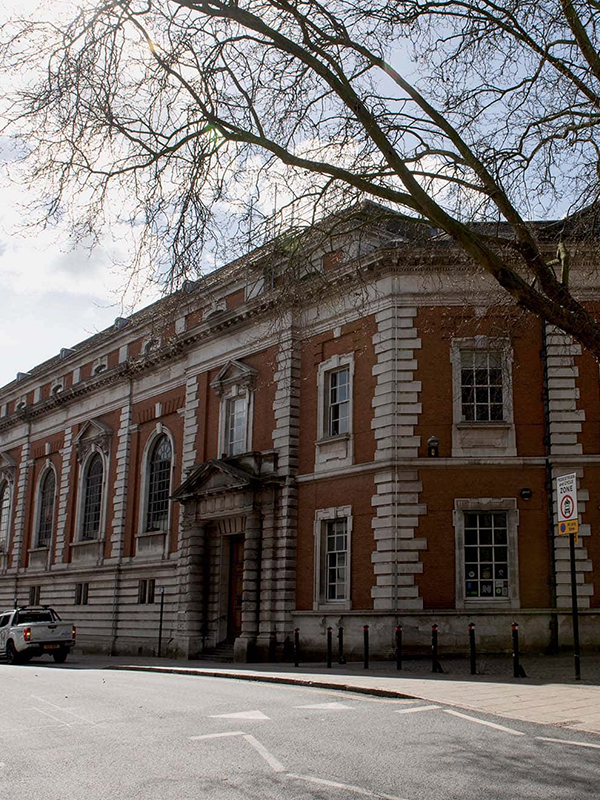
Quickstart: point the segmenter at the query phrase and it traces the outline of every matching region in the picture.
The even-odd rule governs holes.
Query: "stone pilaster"
[[[423,607],[414,576],[424,569],[418,553],[427,547],[426,539],[415,536],[420,516],[426,513],[426,506],[418,502],[422,487],[416,469],[402,469],[402,459],[417,457],[420,440],[415,431],[421,409],[419,398],[421,384],[413,378],[417,366],[416,354],[422,345],[413,322],[418,309],[410,307],[392,307],[377,314],[378,329],[373,339],[378,360],[373,370],[377,383],[373,400],[374,415],[372,423],[377,444],[375,461],[390,461],[395,465],[374,475],[376,491],[372,498],[375,515],[372,522],[376,547],[372,557],[376,582],[371,591],[375,610],[418,609]]]
[[[268,544],[268,550],[265,554],[265,563],[272,572],[271,632],[280,644],[291,637],[293,627],[291,613],[295,606],[297,517],[298,495],[295,478],[297,474],[299,431],[300,377],[300,348],[294,329],[290,327],[288,333],[281,338],[277,360],[277,370],[274,377],[277,385],[274,403],[275,428],[273,432],[273,445],[278,455],[278,473],[284,480],[279,497],[279,509],[276,534]]]
[[[247,662],[252,656],[252,649],[256,641],[259,627],[260,587],[261,543],[261,519],[259,511],[253,511],[247,515],[245,528],[242,601],[242,630],[241,634],[234,643],[234,660],[240,662]]]
[[[180,543],[177,579],[179,594],[177,625],[177,648],[186,658],[195,658],[199,656],[202,646],[202,631],[205,620],[204,561],[206,542],[205,524],[196,518],[196,504],[190,501],[185,508]]]
[[[66,532],[68,501],[74,488],[75,481],[73,481],[73,489],[71,489],[71,467],[73,436],[73,428],[69,427],[65,430],[63,447],[60,453],[61,459],[60,480],[58,498],[57,519],[56,536],[52,568],[60,569],[64,567],[63,558],[66,541]]]
[[[26,517],[27,493],[29,472],[32,466],[33,462],[29,460],[30,447],[29,438],[22,446],[19,468],[18,479],[16,486],[15,513],[13,542],[11,547],[12,559],[10,571],[19,571],[23,546],[26,535],[25,525]]]
[[[583,444],[579,441],[586,412],[578,407],[579,391],[577,387],[578,369],[575,363],[575,357],[581,354],[581,346],[573,342],[573,338],[557,328],[548,325],[546,329],[548,381],[550,452],[551,462],[555,456],[580,456],[583,452]],[[557,604],[559,608],[571,608],[571,583],[569,537],[555,535],[554,546]],[[591,533],[590,525],[580,525],[579,540],[575,548],[576,560],[576,575],[579,607],[585,608],[590,607],[590,599],[594,592],[593,583],[586,583],[585,574],[594,570],[586,545],[587,538]],[[580,465],[570,466],[563,461],[560,465],[553,464],[553,493],[555,488],[555,477],[575,471],[578,476],[578,509],[580,516],[585,510],[586,503],[589,499],[589,492],[579,487],[585,471]],[[554,518],[555,532],[557,520],[556,497],[554,497]]]
[[[188,378],[186,382],[186,393],[185,406],[183,412],[184,420],[183,445],[181,459],[181,481],[185,480],[190,470],[194,466],[196,459],[196,439],[198,428],[198,421],[197,416],[199,404],[198,395],[198,379],[196,375]],[[182,541],[184,514],[184,508],[181,504],[179,515],[179,541]]]
[[[116,477],[113,492],[112,548],[111,553],[111,559],[121,559],[123,554],[126,520],[127,489],[130,458],[131,425],[132,417],[132,410],[130,401],[121,411],[116,454]]]

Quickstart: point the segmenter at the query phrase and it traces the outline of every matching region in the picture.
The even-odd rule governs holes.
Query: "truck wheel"
[[[8,640],[6,647],[6,657],[7,663],[12,665],[19,664],[21,661],[20,655],[16,650],[12,641]]]
[[[56,663],[64,663],[67,659],[68,654],[68,650],[65,648],[53,653],[53,658]]]

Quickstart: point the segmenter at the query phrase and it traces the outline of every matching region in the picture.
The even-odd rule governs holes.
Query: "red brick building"
[[[257,254],[222,270],[62,353],[0,389],[0,608],[30,601],[51,604],[80,627],[80,645],[112,652],[156,651],[160,606],[163,602],[163,651],[191,657],[226,643],[240,660],[282,658],[297,626],[306,650],[324,651],[326,627],[344,626],[348,651],[360,650],[363,624],[370,625],[372,652],[386,656],[392,653],[395,625],[402,622],[406,646],[426,647],[432,622],[439,624],[441,644],[456,650],[465,649],[467,622],[476,622],[480,648],[495,651],[510,648],[510,622],[520,622],[523,646],[540,649],[570,643],[570,581],[567,539],[555,536],[553,478],[576,470],[579,480],[580,536],[576,550],[582,643],[600,646],[600,589],[594,575],[600,564],[600,385],[598,363],[567,337],[501,300],[490,279],[469,267],[450,244],[426,242],[399,225],[372,225],[367,234],[341,230],[307,256],[305,270],[293,274],[301,289],[289,302],[285,261]],[[597,301],[597,287],[584,284],[587,272],[572,268],[591,303]]]

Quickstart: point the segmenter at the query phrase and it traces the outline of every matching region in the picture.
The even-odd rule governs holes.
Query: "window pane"
[[[348,367],[335,371],[328,374],[328,384],[326,417],[327,421],[327,435],[333,436],[348,433],[350,429],[350,374]]]
[[[92,539],[97,538],[100,528],[101,509],[102,499],[103,467],[102,457],[96,453],[89,462],[86,477],[84,483],[84,503],[82,533],[82,539]]]
[[[55,492],[55,476],[53,470],[49,469],[40,486],[39,507],[39,514],[37,544],[38,547],[45,547],[49,544],[52,533],[54,514]]]
[[[226,446],[228,455],[235,455],[245,452],[246,448],[247,406],[247,402],[245,397],[237,397],[226,400]]]
[[[500,420],[504,418],[501,362],[501,356],[496,353],[490,353],[483,351],[462,351],[461,356],[461,393],[462,419],[466,421],[475,421],[484,422],[492,420]]]
[[[0,542],[6,544],[8,541],[8,534],[11,494],[9,485],[6,481],[0,488]]]
[[[158,531],[165,530],[167,526],[169,505],[169,498],[171,486],[171,473],[172,451],[170,441],[165,434],[158,438],[151,452],[149,465],[146,531]]]
[[[325,541],[325,557],[324,562],[325,590],[324,594],[327,600],[342,600],[347,598],[347,519],[339,519],[326,522]]]
[[[507,530],[507,512],[469,512],[464,514],[465,528],[464,565],[465,573],[465,598],[509,598]]]

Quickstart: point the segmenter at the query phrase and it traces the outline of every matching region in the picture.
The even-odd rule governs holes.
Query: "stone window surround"
[[[55,534],[56,527],[57,507],[58,494],[60,485],[57,472],[50,458],[46,458],[44,466],[40,471],[36,484],[33,521],[34,519],[33,535],[34,549],[49,549]],[[53,524],[49,544],[40,546],[38,542],[41,507],[41,491],[43,483],[49,471],[53,471],[55,479],[55,486],[53,510]]]
[[[240,397],[246,399],[246,445],[241,451],[248,454],[252,449],[252,432],[254,412],[254,390],[255,374],[254,370],[246,375],[238,375],[234,380],[224,380],[217,390],[220,399],[219,414],[219,457],[224,456],[229,457],[229,444],[227,440],[227,401]]]
[[[479,335],[472,337],[456,338],[451,341],[450,358],[452,366],[452,396],[453,408],[452,457],[475,456],[516,456],[516,439],[514,423],[514,412],[512,382],[512,373],[513,353],[510,339],[503,337],[492,337],[484,335]],[[500,421],[465,421],[462,417],[461,370],[461,353],[466,350],[478,350],[497,353],[501,356],[504,415],[504,419]],[[504,445],[500,446],[493,440],[499,435],[504,438]],[[483,435],[489,442],[480,440]]]
[[[171,491],[173,487],[173,475],[175,464],[175,451],[174,440],[171,431],[165,426],[161,422],[157,422],[156,426],[148,438],[144,447],[142,458],[142,468],[138,531],[137,536],[164,536],[168,539],[171,529],[173,505],[170,501],[168,510],[167,525],[163,531],[146,531],[146,525],[150,471],[149,466],[149,462],[155,442],[161,435],[166,435],[171,445],[171,474],[170,479]],[[165,541],[165,546],[169,543]]]
[[[13,507],[14,495],[14,482],[10,476],[0,471],[0,488],[5,488],[8,492],[8,509],[6,529],[6,537],[4,540],[0,539],[0,556],[8,554],[10,547],[10,536],[13,520],[13,515],[14,511]]]
[[[517,503],[517,498],[503,498],[455,498],[453,516],[453,522],[455,533],[456,608],[474,610],[493,607],[520,609],[519,586],[518,549],[518,536],[519,514]],[[509,586],[509,598],[465,598],[465,569],[463,556],[465,547],[464,528],[464,513],[469,511],[479,513],[498,511],[503,511],[507,513],[507,522]]]
[[[342,506],[316,510],[314,524],[314,588],[313,609],[317,611],[326,611],[334,613],[351,610],[352,574],[351,566],[352,562],[352,506]],[[324,568],[323,559],[323,545],[327,522],[338,518],[345,518],[347,522],[347,599],[335,601],[324,599],[323,572]]]
[[[79,545],[83,546],[104,541],[106,528],[108,495],[108,481],[110,462],[109,457],[101,446],[92,441],[90,449],[83,461],[79,465],[77,483],[78,491],[77,495],[76,514],[75,539],[72,545]],[[82,530],[84,509],[85,481],[90,461],[96,453],[100,455],[103,465],[101,512],[98,536],[96,539],[82,539]]]
[[[315,472],[327,469],[353,465],[353,393],[355,364],[353,352],[345,354],[335,355],[319,364],[317,374],[317,437],[315,445]],[[349,432],[332,436],[328,432],[327,410],[328,380],[328,374],[348,366],[349,372]],[[327,452],[339,449],[339,445],[344,442],[346,446],[341,453]]]

